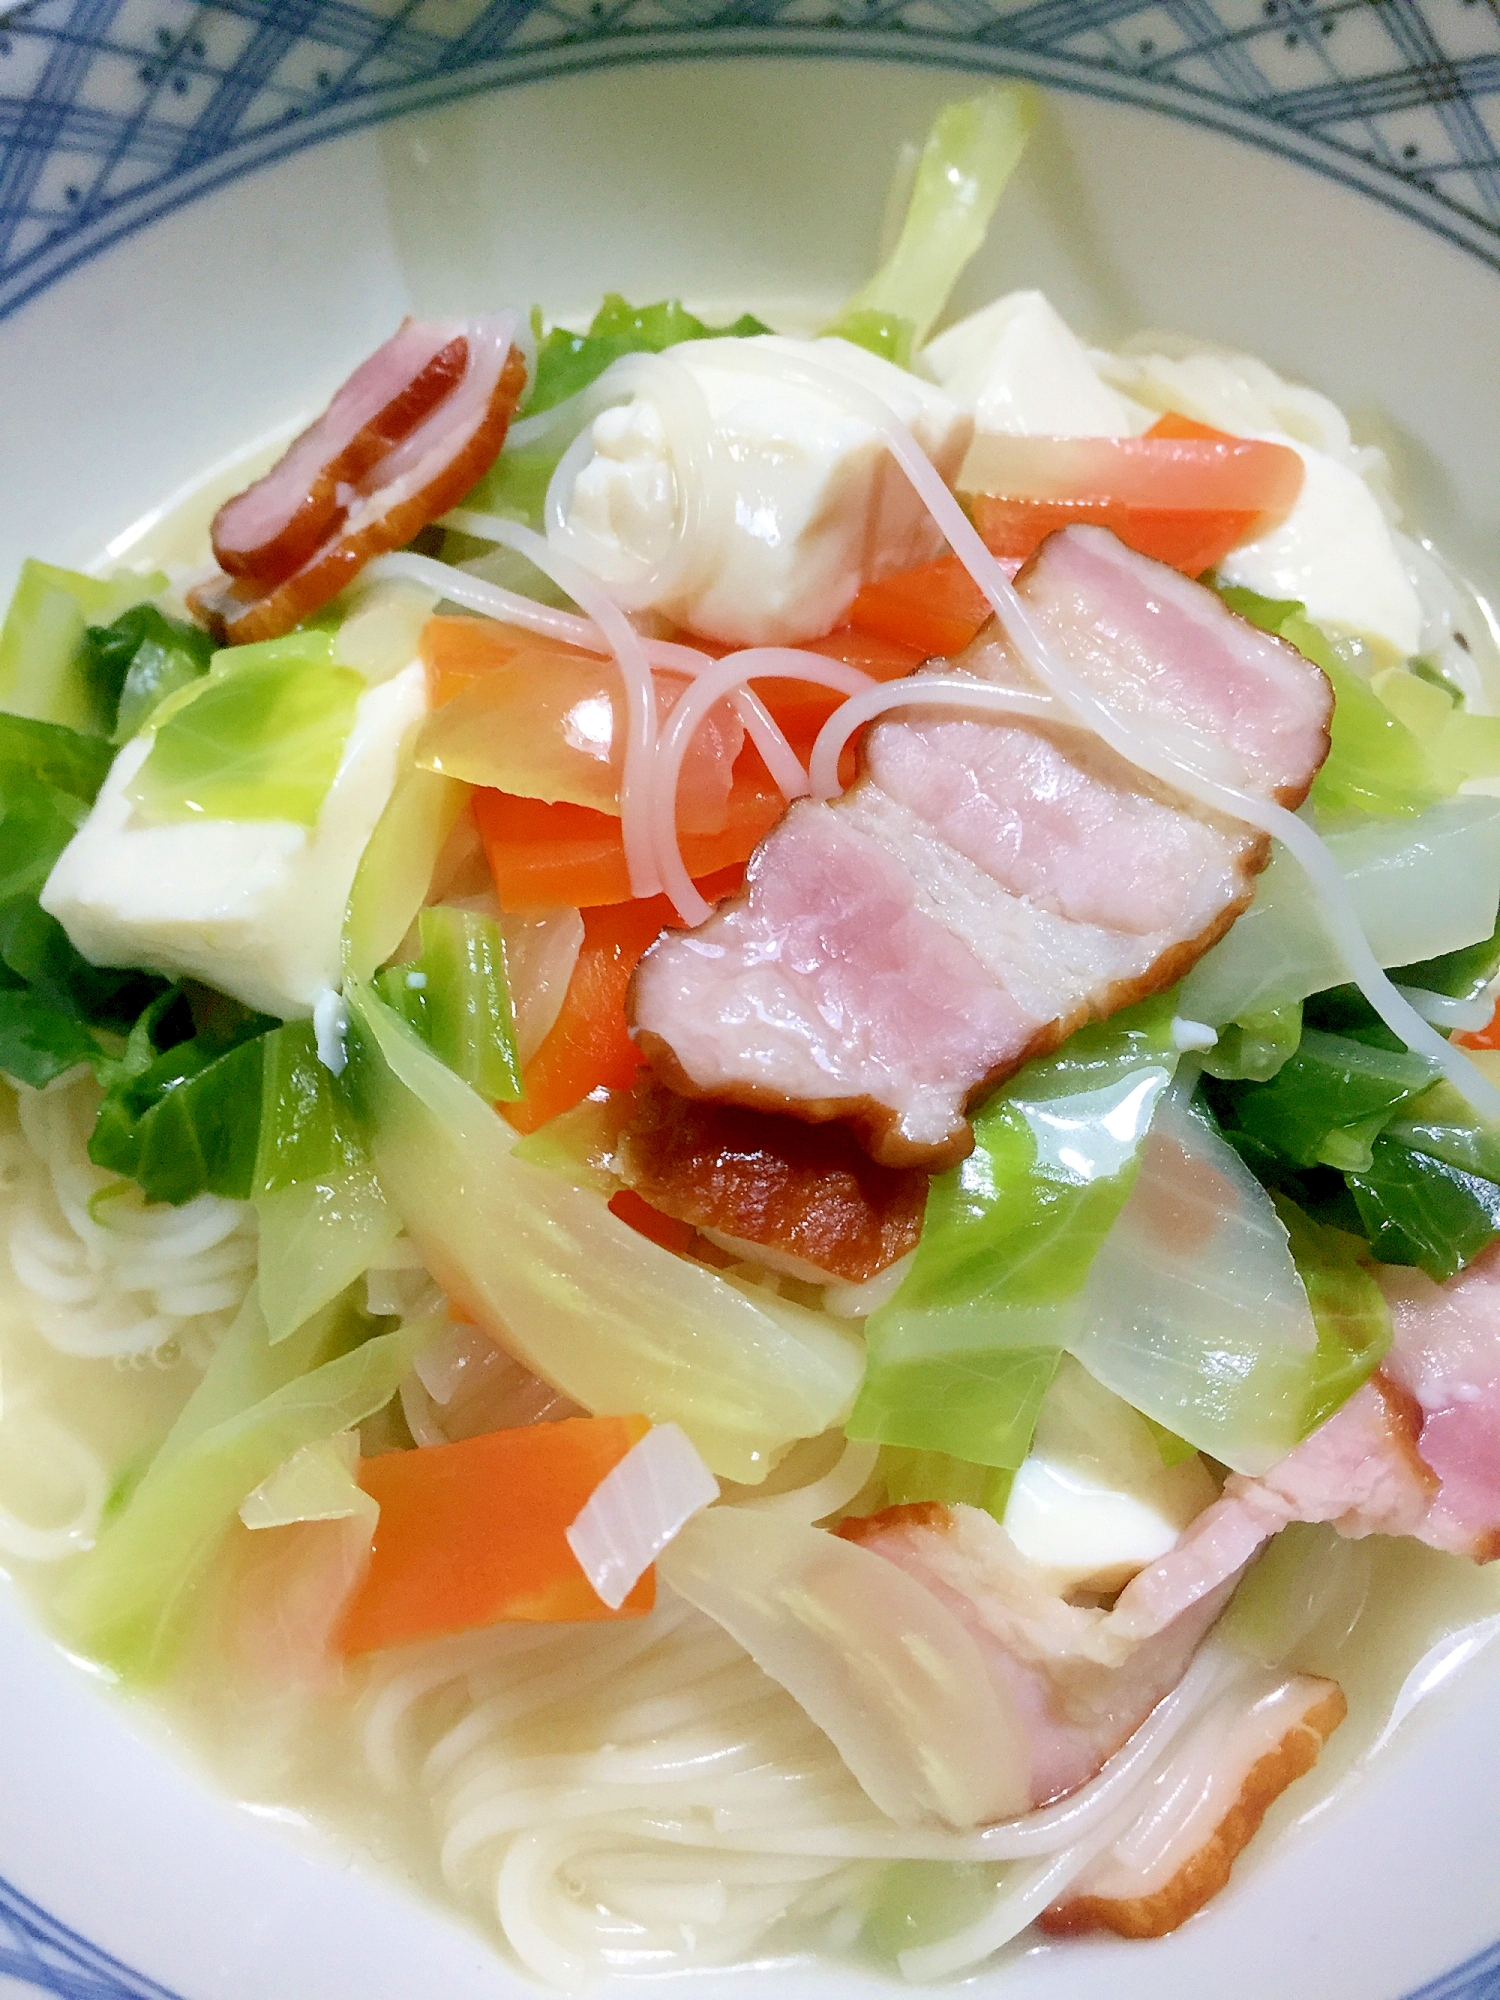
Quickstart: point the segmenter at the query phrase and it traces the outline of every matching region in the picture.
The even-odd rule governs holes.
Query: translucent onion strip
[[[1351,976],[1382,1020],[1412,1051],[1428,1056],[1482,1118],[1500,1123],[1500,1093],[1404,999],[1376,961],[1349,900],[1337,866],[1312,827],[1287,810],[1199,772],[1128,726],[1045,644],[1014,587],[912,435],[878,397],[818,362],[755,351],[755,343],[740,343],[726,362],[736,368],[799,383],[849,407],[876,431],[1000,621],[1025,664],[1054,696],[1125,760],[1216,813],[1249,824],[1281,841],[1306,873]]]
[[[652,1426],[601,1481],[566,1531],[567,1542],[596,1593],[611,1610],[618,1610],[648,1568],[691,1518],[718,1498],[719,1485],[679,1426],[670,1423]]]

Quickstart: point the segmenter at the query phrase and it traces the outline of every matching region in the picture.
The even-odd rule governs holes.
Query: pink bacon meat
[[[1034,1807],[1067,1795],[1092,1778],[1179,1680],[1234,1587],[1226,1580],[1159,1632],[1143,1637],[1121,1632],[1105,1609],[1066,1602],[991,1516],[971,1506],[922,1502],[843,1521],[836,1532],[894,1563],[938,1597],[974,1637],[990,1672],[1023,1718],[1031,1759],[1029,1793]]]
[[[513,344],[514,314],[454,322],[408,322],[347,380],[323,415],[297,438],[272,471],[221,507],[213,526],[213,546],[223,572],[191,593],[194,611],[224,643],[238,644],[278,637],[333,599],[373,557],[397,548],[459,501],[497,457],[525,383],[525,363]]]
[[[833,805],[800,801],[759,847],[743,890],[695,931],[665,935],[642,960],[630,996],[632,1027],[653,1066],[678,1093],[850,1124],[875,1158],[891,1166],[945,1167],[973,1145],[965,1113],[977,1097],[1083,1024],[1175,982],[1245,908],[1269,850],[1264,835],[1216,817],[1137,770],[1092,736],[1047,720],[972,719],[918,707],[874,725],[864,742],[860,780]],[[1331,694],[1321,673],[1292,649],[1231,614],[1213,593],[1126,548],[1104,530],[1075,526],[1048,539],[1016,584],[1047,645],[1140,731],[1263,800],[1300,804],[1327,752]],[[956,665],[996,685],[1034,686],[992,624]]]
[[[1462,1273],[1440,1286],[1417,1270],[1376,1267],[1392,1313],[1394,1342],[1379,1372],[1280,1463],[1259,1478],[1231,1475],[1220,1498],[1193,1522],[1175,1549],[1135,1577],[1122,1594],[1115,1611],[1123,1626],[1140,1635],[1167,1629],[1188,1608],[1237,1572],[1275,1532],[1292,1521],[1328,1522],[1351,1539],[1377,1533],[1404,1536],[1483,1562],[1500,1558],[1500,1247],[1497,1240]]]

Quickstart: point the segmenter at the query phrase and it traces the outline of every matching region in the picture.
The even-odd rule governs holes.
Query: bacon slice
[[[214,523],[214,547],[225,572],[190,593],[192,609],[223,643],[238,644],[280,636],[334,598],[373,557],[404,545],[423,527],[457,503],[497,456],[526,380],[525,362],[513,344],[514,313],[460,322],[408,323],[347,381],[323,416],[297,439],[271,473],[223,506]]]
[[[1118,1629],[1111,1612],[1063,1600],[993,1518],[973,1507],[925,1502],[844,1521],[836,1531],[894,1562],[941,1599],[973,1635],[990,1671],[1022,1716],[1031,1753],[1030,1796],[1034,1806],[1068,1794],[1092,1777],[1178,1681],[1234,1586],[1233,1578],[1189,1608],[1168,1629],[1142,1638]]]
[[[1483,1563],[1500,1557],[1500,1247],[1498,1240],[1464,1271],[1440,1286],[1421,1272],[1388,1265],[1376,1270],[1392,1312],[1393,1344],[1377,1374],[1277,1466],[1258,1478],[1231,1475],[1219,1500],[1197,1517],[1174,1550],[1134,1578],[1118,1600],[1116,1615],[1127,1629],[1144,1635],[1161,1629],[1243,1564],[1278,1530],[1292,1521],[1329,1522],[1351,1539],[1377,1533],[1409,1537]]]
[[[929,1177],[920,1171],[887,1169],[870,1160],[845,1127],[815,1127],[755,1110],[689,1102],[648,1079],[638,1085],[615,1155],[622,1176],[653,1207],[705,1231],[764,1247],[790,1267],[808,1266],[808,1273],[861,1284],[915,1248],[921,1229]]]
[[[641,961],[629,1005],[639,1044],[665,1082],[684,1095],[783,1111],[807,1122],[845,1120],[883,1164],[939,1168],[965,1156],[973,1143],[965,1112],[974,1099],[1083,1023],[1173,983],[1231,925],[1268,855],[1264,837],[1206,814],[1124,762],[1095,738],[1040,723],[954,719],[951,711],[906,710],[868,732],[860,780],[832,806],[800,802],[763,841],[742,891],[694,932],[664,936]],[[1230,614],[1212,593],[1089,527],[1052,535],[1017,582],[1047,642],[1135,724],[1195,763],[1210,757],[1242,788],[1286,805],[1300,803],[1327,752],[1331,697],[1325,678],[1295,651]],[[1027,674],[990,626],[957,663],[980,679],[1024,686]]]
[[[1227,1695],[1196,1726],[1153,1781],[1151,1801],[1138,1821],[1079,1877],[1066,1899],[1044,1911],[1037,1924],[1045,1932],[1063,1936],[1102,1928],[1130,1938],[1158,1938],[1177,1928],[1227,1885],[1233,1863],[1254,1836],[1272,1802],[1315,1764],[1325,1742],[1347,1713],[1345,1697],[1335,1682],[1306,1675],[1278,1681],[1268,1675],[1258,1696]]]
[[[460,381],[468,364],[468,340],[450,325],[408,321],[343,384],[324,413],[296,439],[271,471],[220,508],[212,524],[212,549],[223,571],[264,585],[281,581],[312,554],[348,511],[338,488],[356,486],[396,444],[403,440]]]

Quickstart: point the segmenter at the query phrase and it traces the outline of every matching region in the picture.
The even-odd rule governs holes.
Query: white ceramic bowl
[[[848,293],[870,264],[892,154],[976,68],[1016,69],[1064,84],[957,304],[1039,283],[1075,325],[1105,340],[1157,324],[1248,349],[1333,395],[1392,457],[1410,515],[1486,588],[1500,582],[1500,400],[1493,375],[1500,316],[1500,189],[1483,165],[1485,90],[1500,91],[1500,39],[1491,10],[1450,0],[1344,10],[1300,0],[1169,7],[1062,0],[1023,8],[915,0],[902,12],[743,7],[505,8],[448,0],[399,7],[210,5],[81,0],[0,14],[0,240],[0,589],[25,553],[82,565],[183,483],[314,406],[405,311],[541,301],[553,318],[588,313],[605,288],[799,322]],[[0,1608],[0,1992],[193,2000],[498,2000],[525,1990],[486,1941],[284,1815],[245,1812],[206,1787],[148,1711],[132,1712],[59,1657],[11,1594]],[[1500,1671],[1469,1642],[1430,1659],[1426,1678],[1454,1683],[1423,1704],[1371,1770],[1272,1848],[1261,1842],[1207,1913],[1161,1944],[1090,1943],[1030,1951],[980,1983],[1016,1998],[1214,2000],[1482,2000],[1500,1973]],[[846,2000],[874,1989],[853,1973],[800,1967],[705,1978],[711,1992]]]

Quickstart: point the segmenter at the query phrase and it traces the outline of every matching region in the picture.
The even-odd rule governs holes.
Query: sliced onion
[[[676,1424],[654,1425],[602,1480],[566,1532],[566,1538],[593,1588],[610,1610],[618,1610],[647,1569],[693,1516],[719,1498],[719,1486],[690,1441]]]

